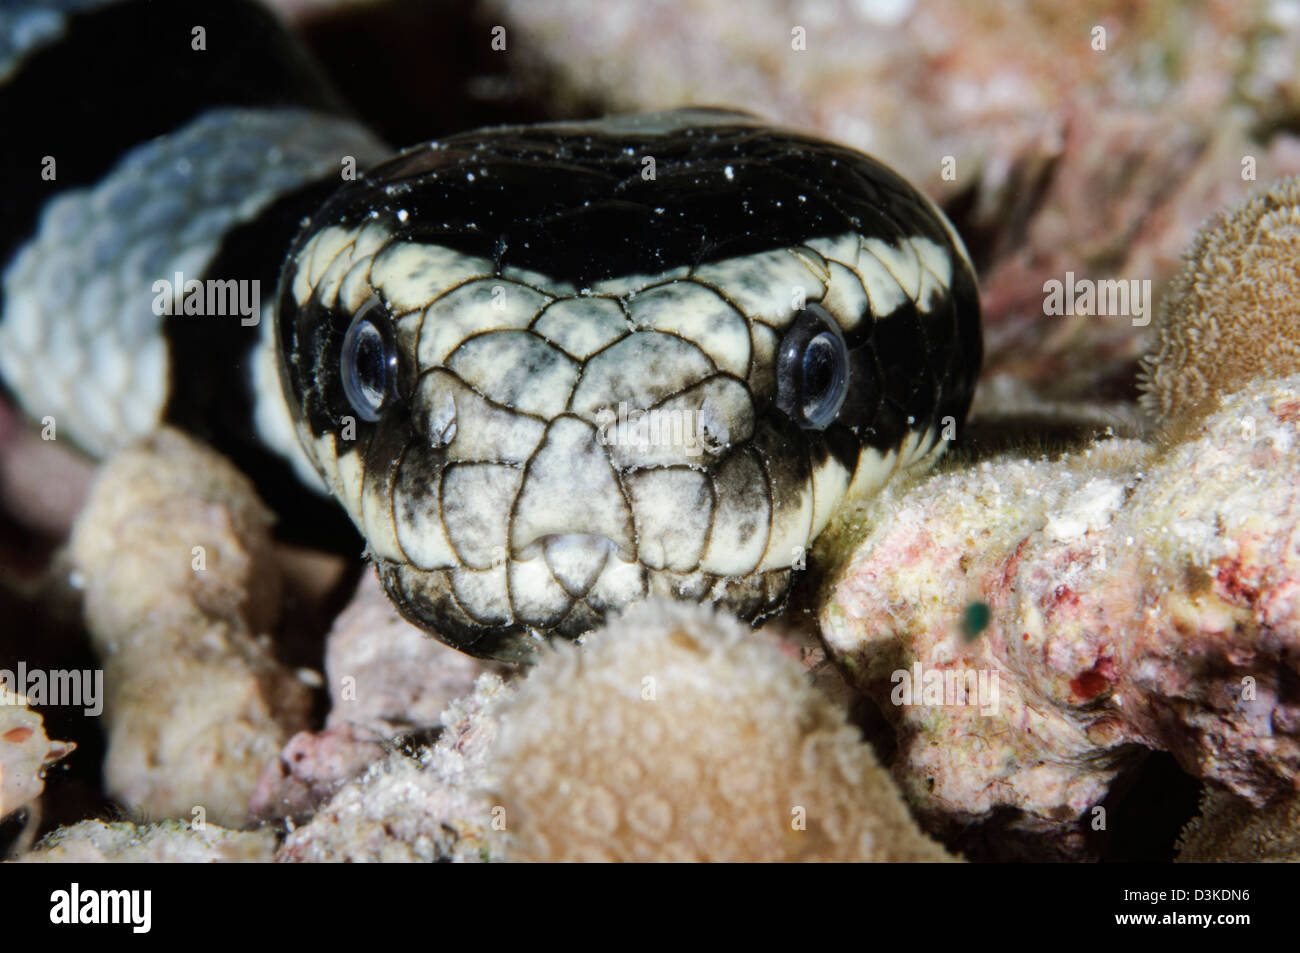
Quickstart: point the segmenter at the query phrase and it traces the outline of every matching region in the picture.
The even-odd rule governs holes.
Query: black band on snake
[[[279,76],[254,78],[263,98],[198,77],[149,119],[130,115],[107,153],[61,174],[50,194],[6,198],[0,374],[32,416],[56,415],[83,448],[102,455],[169,419],[212,442],[251,472],[273,505],[305,494],[293,480],[324,487],[362,533],[388,593],[403,614],[447,643],[477,655],[525,659],[545,637],[579,637],[611,611],[653,594],[718,604],[751,621],[779,612],[808,549],[839,507],[876,491],[895,473],[934,461],[966,414],[981,356],[977,286],[962,243],[942,214],[899,175],[865,154],[729,111],[696,109],[595,121],[482,129],[415,146],[383,161],[387,147],[346,117],[288,36],[251,3],[224,4],[212,23],[262,17],[249,62],[280,64]],[[81,3],[49,45],[7,52],[0,118],[34,127],[3,145],[8,182],[35,176],[41,158],[13,141],[45,142],[54,121],[25,99],[24,78],[63,48],[132,16],[179,45],[196,14],[175,15],[169,38],[162,5]],[[225,302],[227,316],[184,314],[187,280],[205,302]]]

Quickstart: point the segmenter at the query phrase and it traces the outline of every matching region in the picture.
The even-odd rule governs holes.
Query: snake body
[[[254,447],[328,489],[363,535],[388,593],[402,613],[453,646],[484,657],[527,658],[544,637],[578,637],[615,609],[652,594],[716,603],[752,621],[780,609],[812,543],[845,500],[871,494],[895,472],[935,460],[967,412],[981,353],[977,286],[962,243],[941,212],[896,173],[864,154],[737,113],[696,109],[588,122],[493,128],[456,135],[373,162],[383,146],[353,123],[314,111],[225,111],[204,113],[130,153],[98,184],[52,202],[6,271],[1,371],[31,414],[58,411],[82,444],[101,453],[163,419],[178,419],[215,442]],[[183,258],[188,271],[279,268],[278,292],[263,299],[269,320],[242,337],[225,324],[142,318],[136,292]],[[182,159],[200,194],[232,162],[270,147],[289,172],[271,184],[257,161],[219,201],[216,186],[178,213],[167,239],[132,257],[150,227],[126,242],[106,227],[98,244],[61,261],[74,235]],[[207,352],[224,360],[237,336],[236,374],[248,389],[245,420],[213,425],[215,402],[178,383]],[[156,351],[154,375],[123,396],[111,386],[124,342]],[[222,159],[203,134],[243,128],[242,148]],[[343,155],[366,170],[323,198]],[[240,230],[244,256],[231,256],[230,232]],[[280,129],[294,147],[247,145],[278,138]],[[247,253],[254,240],[269,244],[261,258]],[[81,381],[93,370],[100,395]]]

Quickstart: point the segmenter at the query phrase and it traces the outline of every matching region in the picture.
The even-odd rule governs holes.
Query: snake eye
[[[822,430],[829,426],[839,413],[849,389],[849,371],[848,348],[838,324],[820,305],[812,304],[798,314],[781,343],[777,359],[778,392],[776,405],[804,429]]]
[[[398,364],[391,325],[381,301],[377,296],[371,298],[354,317],[344,336],[340,361],[340,371],[345,396],[359,417],[368,422],[377,421],[388,402],[395,396]]]

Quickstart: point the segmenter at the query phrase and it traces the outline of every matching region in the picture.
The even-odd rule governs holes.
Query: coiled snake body
[[[691,110],[590,122],[489,129],[450,137],[372,164],[384,147],[354,124],[310,111],[205,110],[124,156],[94,186],[66,191],[39,211],[5,274],[0,371],[33,416],[57,415],[89,450],[105,451],[169,417],[267,467],[271,450],[337,498],[363,535],[389,595],[405,615],[452,645],[481,656],[526,657],[546,635],[577,637],[614,609],[654,593],[719,604],[750,620],[779,610],[809,546],[845,499],[874,492],[894,471],[934,460],[966,413],[980,357],[978,295],[969,259],[945,217],[897,174],[861,153],[725,111]],[[175,273],[256,279],[279,266],[278,291],[261,299],[268,321],[236,323],[143,311],[141,289]],[[195,361],[221,364],[248,398],[196,386]],[[336,190],[341,156],[369,169]],[[86,239],[114,206],[121,217]]]

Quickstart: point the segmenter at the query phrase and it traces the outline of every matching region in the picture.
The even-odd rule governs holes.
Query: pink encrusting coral
[[[1251,384],[1161,457],[1132,499],[1133,528],[1144,546],[1140,567],[1146,575],[1140,627],[1120,671],[1127,721],[1146,738],[1173,752],[1187,769],[1220,782],[1257,805],[1294,792],[1300,785],[1300,495],[1300,376]]]
[[[323,731],[299,731],[263,772],[249,802],[250,813],[261,819],[309,815],[352,777],[383,757],[385,747],[397,736],[438,726],[440,713],[454,700],[470,693],[479,674],[507,671],[510,666],[469,657],[432,638],[401,618],[384,593],[375,573],[365,573],[349,605],[339,614],[328,637],[325,668],[331,706]]]
[[[1155,345],[1143,368],[1144,407],[1156,420],[1156,441],[1108,439],[1055,459],[1000,458],[935,476],[919,486],[892,488],[861,511],[844,514],[822,544],[830,581],[820,617],[827,645],[857,685],[874,696],[897,728],[899,747],[893,770],[914,806],[940,828],[986,820],[999,811],[1015,830],[1051,834],[1042,844],[1067,857],[1085,852],[1085,825],[1106,824],[1100,807],[1118,773],[1144,749],[1169,750],[1184,769],[1257,806],[1294,796],[1300,785],[1300,417],[1300,359],[1294,273],[1300,242],[1300,190],[1287,178],[1210,219],[1193,242],[1163,305]],[[907,697],[895,689],[968,671],[984,677],[984,697],[962,705],[943,695]],[[968,625],[971,613],[988,615],[983,632]]]
[[[1055,460],[1002,459],[935,476],[918,486],[890,491],[856,519],[870,529],[831,586],[820,618],[827,643],[859,687],[872,694],[898,728],[899,749],[893,772],[914,806],[935,821],[971,822],[1006,807],[1020,812],[1014,827],[1056,835],[1056,847],[1068,855],[1082,850],[1084,826],[1137,745],[1171,751],[1186,770],[1221,783],[1258,804],[1296,790],[1300,778],[1300,502],[1300,376],[1253,383],[1164,450],[1134,441],[1108,440]],[[997,695],[954,706],[949,698],[900,697],[901,676],[948,670],[984,672]],[[974,636],[960,624],[972,605],[989,607],[988,627]]]
[[[1078,675],[1097,671],[1118,634],[1077,624],[1097,613],[1088,595],[1108,573],[1098,563],[1097,532],[1105,531],[1126,486],[1132,462],[1147,453],[1142,444],[1111,440],[1061,462],[1008,459],[934,477],[919,486],[890,490],[860,516],[872,529],[832,586],[821,619],[824,636],[857,687],[871,694],[897,728],[899,747],[893,773],[914,806],[932,820],[973,821],[1006,806],[1025,812],[1019,826],[1032,831],[1057,831],[1103,798],[1117,771],[1121,745],[1130,739],[1112,729],[1113,717],[1089,709],[1093,685]],[[962,674],[985,674],[986,695],[957,704],[925,704],[924,681],[930,672]],[[988,627],[971,639],[960,624],[972,606],[989,606]],[[1069,682],[1087,684],[1088,698],[1077,697]],[[1132,573],[1113,577],[1131,584]],[[1131,607],[1135,593],[1121,596]],[[956,701],[949,692],[937,701]]]

